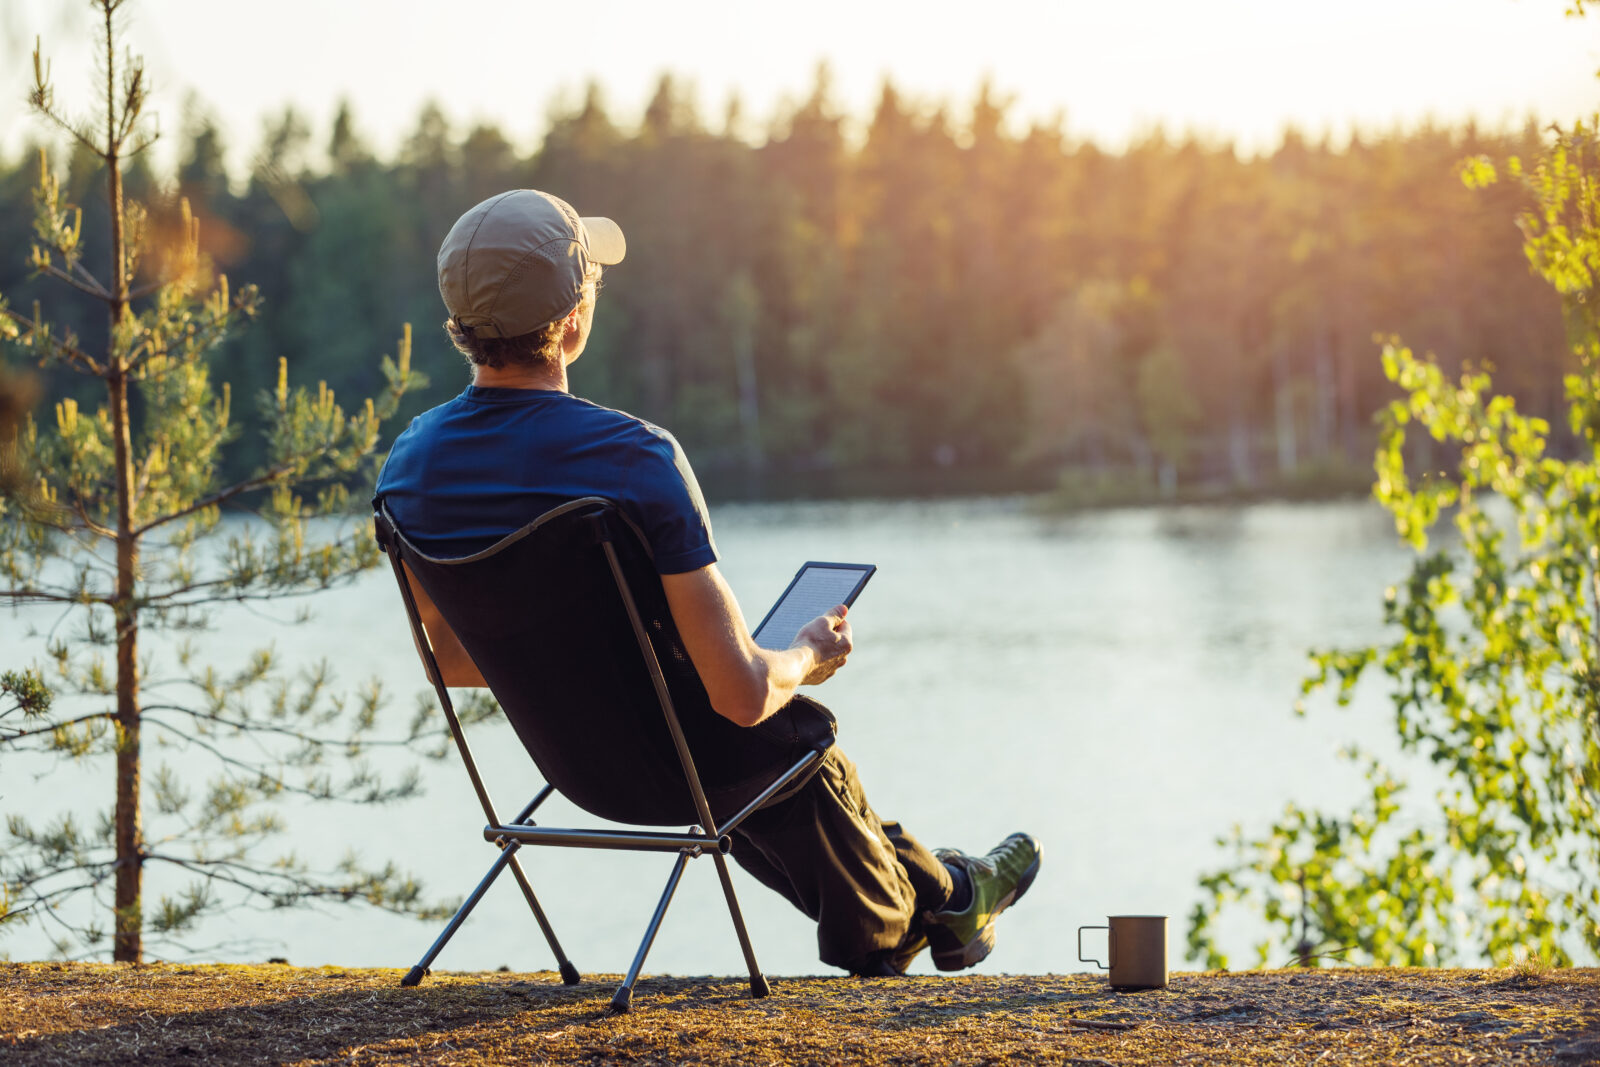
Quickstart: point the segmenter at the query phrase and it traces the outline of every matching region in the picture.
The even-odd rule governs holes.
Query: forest
[[[231,471],[251,470],[265,446],[248,425],[253,398],[272,388],[283,356],[298,380],[320,379],[346,397],[380,390],[379,360],[406,321],[415,327],[414,365],[432,384],[406,397],[406,416],[456,393],[469,375],[443,333],[433,256],[455,217],[482,198],[515,186],[542,188],[620,222],[629,240],[628,260],[606,273],[593,339],[573,374],[573,391],[671,428],[715,496],[1042,487],[1083,476],[1165,493],[1206,486],[1248,490],[1361,481],[1377,439],[1372,417],[1394,394],[1380,367],[1378,337],[1396,333],[1451,368],[1486,365],[1526,412],[1557,415],[1570,354],[1557,295],[1530,273],[1514,221],[1526,194],[1516,182],[1469,191],[1455,175],[1465,159],[1536,155],[1547,135],[1532,118],[1514,132],[1436,125],[1358,133],[1342,142],[1287,129],[1275,150],[1247,156],[1225,142],[1152,130],[1116,152],[1071,136],[1068,122],[1021,124],[987,83],[963,103],[908,99],[886,82],[872,114],[847,115],[832,101],[825,69],[785,113],[757,119],[732,102],[713,122],[695,110],[686,83],[664,75],[637,125],[617,122],[599,86],[551,104],[543,143],[522,152],[491,123],[456,129],[438,107],[425,107],[392,160],[373,153],[349,104],[340,105],[325,143],[313,143],[310,119],[289,109],[263,124],[247,175],[225,169],[226,132],[192,102],[180,127],[176,173],[158,174],[140,156],[127,171],[128,194],[149,205],[151,228],[175,227],[186,198],[212,269],[260,288],[263,310],[216,358],[248,427],[227,459]],[[0,293],[99,344],[106,324],[30,275],[27,257],[39,158],[32,148],[0,165]],[[82,150],[55,158],[66,197],[83,207],[87,262],[99,262],[107,230],[99,162]],[[74,386],[45,376],[45,400]]]

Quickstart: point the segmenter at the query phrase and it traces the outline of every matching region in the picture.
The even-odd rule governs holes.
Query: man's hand
[[[820,616],[803,626],[797,634],[792,647],[809,646],[815,655],[815,663],[800,684],[816,685],[826,681],[842,666],[853,649],[852,630],[845,618],[849,608],[841,603],[827,614]]]
[[[683,643],[718,714],[741,726],[753,726],[775,713],[791,700],[798,685],[820,683],[837,671],[852,648],[851,629],[844,619],[847,609],[843,604],[805,625],[790,648],[777,653],[755,645],[735,599],[714,563],[694,571],[662,575],[663,589]]]

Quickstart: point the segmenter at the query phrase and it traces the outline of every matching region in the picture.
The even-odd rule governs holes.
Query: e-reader
[[[789,585],[752,634],[757,646],[778,652],[790,647],[801,627],[840,604],[851,605],[876,569],[874,565],[822,562],[804,563]]]

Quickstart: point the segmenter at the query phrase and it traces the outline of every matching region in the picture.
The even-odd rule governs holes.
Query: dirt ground
[[[731,978],[645,978],[636,990],[633,1013],[616,1017],[606,1010],[616,976],[589,976],[581,985],[565,988],[553,974],[436,974],[415,990],[399,988],[400,971],[241,965],[199,966],[0,963],[0,1063],[389,1064],[609,1063],[778,1064],[1054,1063],[1059,1064],[1600,1064],[1600,970],[1339,970],[1176,974],[1167,990],[1113,993],[1099,976],[1073,975],[886,979],[774,978],[771,998],[751,1001],[745,982]]]

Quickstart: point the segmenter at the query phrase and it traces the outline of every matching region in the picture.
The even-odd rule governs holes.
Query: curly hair
[[[536,366],[560,366],[562,358],[562,342],[565,334],[564,325],[567,314],[553,322],[528,333],[508,338],[475,337],[469,329],[463,329],[451,318],[442,323],[453,345],[471,364],[499,368],[509,365]],[[585,315],[595,302],[600,287],[601,267],[597,264],[589,264],[576,310]]]

